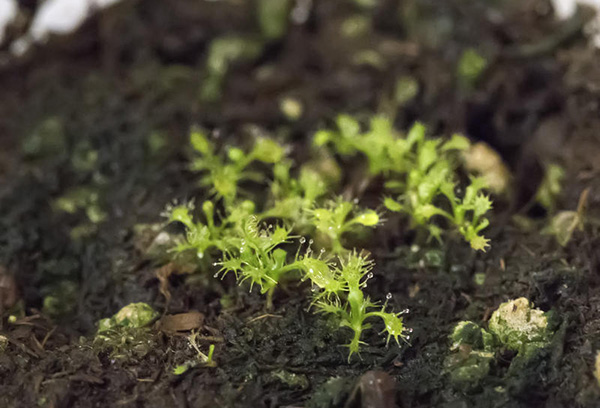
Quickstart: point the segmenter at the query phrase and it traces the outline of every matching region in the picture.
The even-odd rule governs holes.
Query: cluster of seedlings
[[[219,277],[234,274],[238,282],[260,290],[267,298],[267,307],[271,307],[273,291],[284,281],[294,279],[311,282],[312,309],[318,312],[338,316],[341,327],[348,327],[353,334],[348,346],[350,356],[359,351],[363,331],[372,327],[370,322],[378,318],[383,324],[383,333],[398,342],[409,337],[402,316],[406,311],[388,311],[389,294],[384,304],[371,300],[364,292],[375,265],[366,252],[349,244],[363,231],[381,224],[384,209],[407,214],[412,225],[439,241],[447,230],[458,232],[475,250],[485,250],[489,241],[480,233],[488,224],[485,214],[491,207],[491,201],[481,190],[486,186],[481,178],[471,178],[467,186],[460,186],[457,170],[460,165],[460,152],[469,148],[469,140],[456,134],[447,141],[426,137],[426,128],[417,122],[405,135],[394,130],[390,119],[375,116],[366,130],[353,117],[342,115],[337,118],[337,130],[321,130],[315,134],[311,151],[316,159],[298,167],[287,155],[285,147],[267,137],[258,137],[249,150],[228,146],[222,149],[201,130],[193,130],[190,138],[194,154],[189,168],[200,175],[200,185],[212,196],[198,207],[192,202],[168,206],[165,215],[170,223],[179,223],[185,227],[185,233],[171,249],[173,256],[192,253],[199,269]],[[358,200],[334,194],[339,190],[339,160],[365,160],[371,177],[383,177],[387,194],[381,198],[382,206],[377,210],[359,207]]]

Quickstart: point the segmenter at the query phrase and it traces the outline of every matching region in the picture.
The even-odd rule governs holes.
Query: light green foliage
[[[287,97],[280,100],[279,106],[281,111],[285,116],[288,120],[293,121],[299,120],[303,113],[304,109],[303,105],[301,101],[295,98]]]
[[[488,241],[478,234],[488,223],[484,216],[491,207],[491,201],[481,191],[485,185],[481,179],[473,178],[463,194],[456,193],[458,182],[456,172],[459,152],[469,147],[468,139],[457,135],[446,141],[426,138],[424,125],[417,124],[404,136],[394,130],[391,122],[384,116],[374,116],[366,132],[353,117],[342,115],[337,118],[338,131],[319,131],[315,136],[314,145],[321,148],[317,159],[296,168],[282,147],[271,139],[259,138],[248,152],[231,146],[222,154],[203,132],[193,131],[190,140],[196,154],[191,163],[192,170],[202,173],[200,183],[216,196],[216,200],[203,202],[201,216],[194,215],[195,207],[191,204],[170,206],[166,214],[169,222],[181,223],[185,228],[185,237],[173,248],[173,252],[195,251],[198,259],[213,251],[222,255],[216,277],[233,273],[241,284],[259,288],[262,294],[267,294],[267,306],[272,306],[273,289],[291,276],[310,282],[313,289],[313,305],[318,312],[335,315],[354,334],[348,346],[351,355],[359,351],[363,331],[370,328],[373,320],[381,320],[389,341],[392,337],[398,343],[407,336],[401,315],[406,312],[395,313],[386,311],[387,301],[382,306],[363,294],[374,264],[365,257],[343,247],[343,235],[365,227],[374,227],[382,221],[376,210],[359,208],[354,201],[342,199],[327,200],[327,195],[334,191],[341,177],[339,167],[324,147],[332,145],[341,156],[365,155],[372,176],[383,175],[390,195],[383,201],[388,210],[410,214],[414,224],[422,226],[439,240],[442,230],[430,220],[435,216],[454,227],[476,249],[484,249]],[[263,182],[270,179],[254,169],[272,164],[273,174],[269,196],[256,202],[240,200],[240,185],[242,181]],[[295,239],[291,232],[312,235],[322,244],[318,257],[312,253],[313,238],[304,249],[306,238]],[[176,372],[181,373],[186,369],[179,367]],[[289,249],[297,248],[294,256]],[[221,208],[217,217],[215,208]],[[252,166],[261,161],[262,166]]]
[[[83,186],[69,190],[51,203],[54,210],[70,214],[75,214],[79,212],[85,213],[87,220],[81,222],[71,229],[70,233],[71,239],[78,240],[89,236],[97,231],[98,224],[106,220],[107,214],[102,207],[100,201],[100,191],[97,187],[89,186]]]
[[[6,350],[9,344],[9,340],[6,336],[2,335],[0,335],[0,355],[2,355]]]
[[[571,239],[576,229],[583,230],[583,219],[577,211],[561,211],[554,216],[550,221],[549,232],[554,235],[558,243],[562,246],[566,246]]]
[[[550,225],[545,230],[545,232],[552,234],[556,237],[557,242],[562,246],[566,246],[571,239],[576,229],[583,231],[586,220],[586,214],[587,200],[589,193],[589,188],[584,190],[580,196],[578,206],[576,211],[559,211],[550,221]]]
[[[195,219],[193,215],[195,208],[193,202],[180,205],[168,206],[164,214],[170,222],[178,222],[183,224],[186,230],[184,239],[178,241],[172,252],[181,253],[188,251],[194,251],[199,259],[203,259],[212,250],[224,251],[241,246],[240,231],[244,220],[254,213],[254,203],[250,201],[244,201],[231,208],[229,213],[219,221],[216,216],[213,202],[205,201],[202,205],[203,221]]]
[[[292,388],[302,389],[302,390],[310,388],[310,382],[305,374],[298,374],[282,369],[272,372],[271,376],[275,379]]]
[[[379,317],[384,323],[384,330],[388,335],[388,340],[393,337],[398,343],[400,338],[404,338],[406,330],[400,313],[390,313],[385,311],[385,306],[379,306],[363,294],[363,290],[372,274],[372,262],[355,253],[341,259],[337,264],[312,256],[310,247],[304,256],[297,254],[288,262],[288,253],[280,246],[291,241],[290,230],[278,226],[260,229],[257,217],[250,217],[245,224],[243,230],[242,246],[236,251],[228,251],[220,263],[222,275],[233,272],[240,283],[248,280],[251,288],[256,285],[261,288],[261,293],[271,294],[276,285],[288,274],[295,273],[312,283],[314,296],[313,303],[318,312],[333,314],[340,318],[341,326],[350,328],[354,334],[349,346],[350,355],[359,351],[362,332],[371,326],[364,321]],[[301,243],[305,242],[302,237]]]
[[[265,293],[273,289],[278,283],[284,274],[295,270],[298,271],[303,261],[299,258],[290,264],[286,263],[287,252],[279,247],[291,239],[290,230],[280,226],[271,227],[262,229],[256,216],[250,216],[244,220],[242,228],[241,243],[239,247],[225,252],[223,259],[219,264],[222,266],[221,271],[223,275],[233,271],[240,283],[249,281],[251,290],[256,285],[260,287],[261,293]]]
[[[291,0],[257,0],[257,12],[259,24],[262,32],[265,37],[270,40],[281,38],[286,32],[288,26],[289,16],[292,4]]]
[[[340,318],[341,326],[353,330],[353,337],[348,345],[350,356],[358,352],[360,347],[363,343],[360,339],[363,331],[371,327],[366,321],[375,318],[382,319],[384,326],[383,332],[387,334],[388,343],[392,337],[399,344],[400,339],[408,338],[401,315],[408,311],[394,313],[385,311],[387,302],[382,307],[373,302],[363,293],[363,289],[367,286],[367,282],[373,275],[371,271],[374,264],[364,256],[353,253],[347,257],[340,259],[338,264],[332,265],[326,270],[320,270],[309,268],[306,272],[306,276],[319,290],[314,292],[314,304],[317,310],[322,313],[333,314]]]
[[[356,14],[345,19],[340,27],[341,34],[345,37],[350,38],[359,38],[363,36],[368,35],[371,28],[371,21],[369,17],[363,14]]]
[[[331,143],[340,155],[354,155],[362,152],[367,158],[371,174],[376,175],[383,173],[388,173],[396,168],[397,159],[401,159],[402,144],[388,119],[382,116],[377,116],[371,119],[369,131],[362,132],[360,123],[351,116],[342,114],[336,118],[337,130],[320,130],[315,134],[313,142],[315,146],[320,147]]]
[[[419,84],[416,79],[410,76],[402,76],[396,81],[394,95],[394,101],[398,106],[402,106],[413,100],[417,96],[419,92]]]
[[[489,240],[479,233],[489,225],[489,220],[483,216],[492,208],[492,203],[489,197],[480,191],[486,186],[485,181],[481,178],[472,178],[470,185],[467,186],[465,194],[462,199],[458,198],[455,193],[455,184],[450,181],[446,181],[440,187],[440,192],[449,200],[451,207],[451,212],[440,208],[435,208],[433,215],[440,215],[446,218],[450,223],[454,225],[467,242],[469,242],[473,249],[485,251],[489,244]],[[433,236],[437,236],[437,231],[430,228],[430,232]]]
[[[325,206],[317,208],[310,211],[310,223],[315,227],[317,232],[323,236],[327,237],[329,247],[334,254],[340,254],[346,251],[342,244],[342,235],[347,232],[351,231],[362,226],[370,227],[374,227],[380,222],[380,218],[376,211],[369,209],[359,209],[354,203],[338,198],[337,200],[329,201]]]
[[[560,194],[562,189],[562,182],[565,176],[565,172],[563,168],[556,164],[552,164],[547,167],[544,178],[537,192],[536,199],[543,207],[550,211],[554,210],[556,202],[556,200]]]
[[[80,210],[84,210],[90,222],[96,224],[101,222],[106,218],[106,214],[102,209],[99,203],[99,193],[96,188],[84,186],[70,190],[62,196],[56,199],[53,203],[53,208],[56,210],[65,212],[71,214],[73,214]]]
[[[271,186],[271,193],[273,198],[273,202],[270,208],[266,209],[262,215],[263,218],[279,218],[293,222],[295,229],[302,231],[307,228],[309,221],[309,216],[307,210],[313,207],[314,203],[320,198],[327,193],[329,187],[329,183],[318,171],[311,167],[306,165],[301,167],[298,178],[294,178],[291,173],[292,161],[283,161],[274,165],[273,171],[274,175],[274,180]]]
[[[337,120],[338,131],[320,131],[315,134],[314,145],[320,147],[330,144],[342,155],[348,156],[361,153],[366,156],[371,174],[376,175],[382,174],[386,180],[386,186],[390,192],[398,194],[395,198],[389,196],[384,199],[384,204],[390,211],[407,213],[415,225],[426,228],[432,237],[441,240],[442,229],[432,221],[432,217],[440,216],[446,219],[464,238],[475,250],[485,250],[489,242],[479,233],[490,224],[484,216],[491,208],[492,202],[482,191],[486,185],[482,178],[472,178],[462,197],[455,193],[458,182],[456,171],[458,158],[456,153],[469,148],[469,141],[461,135],[455,135],[448,141],[426,138],[426,127],[418,122],[413,126],[405,137],[401,137],[394,129],[390,120],[381,116],[373,118],[367,131],[362,133],[359,122],[347,115],[340,115]]]
[[[203,132],[196,130],[191,133],[191,143],[197,155],[192,159],[191,166],[192,171],[202,172],[201,185],[211,188],[211,191],[219,197],[224,199],[228,204],[232,204],[238,195],[238,189],[240,181],[249,180],[261,181],[263,176],[259,173],[253,172],[248,167],[255,161],[271,164],[277,163],[284,158],[284,148],[271,139],[261,138],[256,140],[252,149],[247,153],[236,147],[229,147],[225,155],[220,155],[214,145]]]
[[[97,167],[98,157],[98,151],[91,148],[88,143],[82,142],[75,146],[74,150],[71,156],[71,164],[74,170],[80,173],[88,173],[93,171]]]
[[[467,49],[462,54],[458,63],[457,70],[458,79],[463,86],[468,87],[473,87],[488,65],[488,61],[474,49]]]
[[[145,303],[139,302],[141,303],[132,303],[124,307],[118,312],[110,318],[106,318],[99,321],[98,326],[98,333],[101,333],[112,330],[116,330],[120,328],[140,328],[146,326],[151,323],[154,319],[158,317],[158,313],[152,309],[152,307]]]

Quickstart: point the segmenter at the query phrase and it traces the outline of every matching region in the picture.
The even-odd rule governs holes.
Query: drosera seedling
[[[318,171],[312,167],[307,165],[300,166],[298,177],[293,177],[291,172],[292,164],[291,160],[285,160],[273,165],[273,171],[274,179],[271,185],[270,192],[272,197],[270,204],[260,215],[261,219],[275,218],[293,222],[295,231],[305,232],[305,229],[310,227],[309,210],[314,207],[315,203],[325,195],[331,186],[331,183]]]
[[[183,204],[176,204],[168,205],[163,215],[169,223],[181,223],[185,228],[185,235],[183,239],[177,240],[177,245],[170,250],[177,254],[189,251],[194,251],[198,259],[202,259],[214,250],[223,252],[240,245],[239,233],[243,220],[254,213],[254,202],[247,200],[239,202],[235,207],[229,207],[227,214],[219,219],[215,213],[215,204],[211,201],[206,201],[201,205],[203,218],[194,217],[195,205],[193,201]]]
[[[484,216],[492,207],[491,199],[483,191],[486,187],[485,179],[472,177],[463,194],[458,194],[459,179],[456,172],[460,161],[460,152],[466,151],[470,146],[469,140],[461,135],[455,134],[448,140],[426,138],[426,126],[417,122],[404,136],[394,129],[391,120],[383,116],[377,116],[371,119],[370,126],[366,131],[362,131],[360,123],[349,115],[341,115],[336,119],[337,130],[322,130],[316,133],[313,140],[313,145],[322,149],[331,145],[340,156],[356,156],[359,152],[366,157],[370,173],[374,176],[383,175],[388,193],[384,198],[384,205],[390,211],[403,213],[409,215],[413,225],[427,230],[432,237],[440,241],[444,230],[434,222],[433,217],[443,218],[470,243],[473,249],[485,251],[490,242],[480,232],[487,227],[490,222]]]
[[[371,209],[360,209],[355,202],[348,201],[339,197],[338,199],[329,201],[321,207],[310,210],[310,222],[316,229],[317,236],[324,237],[327,241],[327,246],[333,254],[341,254],[348,251],[342,244],[342,235],[362,227],[374,227],[381,223],[381,219],[378,213]]]
[[[257,138],[251,150],[247,152],[237,147],[229,147],[225,154],[221,153],[201,129],[196,129],[191,132],[190,139],[193,148],[196,153],[191,162],[190,167],[192,171],[203,173],[200,182],[201,186],[206,187],[218,198],[222,198],[227,205],[233,205],[239,195],[239,185],[242,181],[249,180],[260,182],[265,178],[263,174],[253,171],[249,168],[252,163],[256,161],[274,165],[284,159],[285,153],[283,147],[273,140],[263,137]]]
[[[174,367],[172,371],[174,375],[181,375],[188,371],[191,368],[199,366],[207,367],[212,368],[217,367],[216,361],[214,359],[215,344],[209,344],[209,349],[207,354],[203,353],[200,348],[197,341],[199,335],[199,331],[193,331],[187,338],[190,346],[194,349],[197,354],[195,359],[187,361]]]
[[[326,160],[315,161],[296,167],[281,145],[269,138],[257,138],[252,148],[247,151],[232,146],[220,152],[206,134],[196,129],[189,137],[195,153],[191,166],[192,170],[201,173],[201,183],[215,197],[202,203],[202,216],[195,215],[194,203],[169,206],[166,213],[168,221],[183,224],[186,236],[171,250],[175,253],[195,251],[198,259],[203,259],[208,252],[222,258],[212,266],[221,268],[213,275],[222,278],[229,274],[235,275],[238,283],[259,289],[267,298],[267,308],[272,308],[274,289],[284,281],[293,278],[310,283],[313,295],[311,304],[316,312],[335,315],[342,325],[354,333],[348,345],[349,357],[359,352],[364,331],[370,328],[373,320],[382,321],[388,343],[392,338],[398,343],[408,340],[410,330],[405,328],[402,315],[408,311],[393,312],[387,310],[390,293],[383,304],[373,301],[363,292],[373,274],[373,263],[365,254],[344,247],[344,234],[379,225],[382,221],[382,214],[376,210],[358,207],[358,202],[336,197],[335,187],[342,178],[337,163],[328,149],[332,147],[338,155],[353,159],[359,153],[366,157],[370,176],[383,178],[388,194],[382,202],[388,210],[407,214],[414,225],[428,231],[431,237],[441,240],[445,225],[459,232],[476,250],[485,250],[489,241],[480,233],[489,223],[485,215],[491,208],[491,199],[484,193],[485,183],[482,178],[472,177],[462,193],[457,172],[461,152],[470,147],[469,141],[461,135],[454,135],[448,140],[426,138],[426,127],[418,122],[404,135],[394,129],[390,120],[380,115],[372,118],[369,129],[363,131],[360,123],[349,115],[340,115],[337,120],[338,130],[317,132],[313,144],[319,149],[311,151]],[[241,199],[240,184],[249,180],[270,185],[270,195],[256,202]],[[272,179],[264,174],[265,164],[273,168]],[[319,249],[316,254],[312,248],[316,240]]]
[[[340,318],[340,327],[346,327],[352,330],[353,334],[351,341],[347,346],[349,350],[349,360],[353,354],[359,352],[360,346],[365,343],[361,340],[363,331],[371,327],[366,321],[375,318],[381,319],[384,325],[382,333],[387,334],[387,342],[393,338],[399,346],[400,340],[407,341],[411,330],[404,326],[402,315],[408,313],[408,309],[395,313],[386,311],[387,304],[393,295],[388,294],[383,305],[371,301],[369,297],[364,294],[363,289],[367,286],[368,280],[373,277],[372,269],[374,264],[364,255],[354,252],[346,257],[340,258],[336,264],[331,265],[326,273],[317,273],[309,270],[306,275],[317,289],[313,295],[313,303],[318,313],[332,314]],[[313,275],[319,276],[316,280]]]

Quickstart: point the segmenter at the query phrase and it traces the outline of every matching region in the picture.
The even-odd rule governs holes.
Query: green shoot
[[[418,122],[412,127],[405,137],[401,137],[394,131],[391,121],[381,116],[372,119],[369,130],[363,133],[358,122],[349,116],[341,115],[337,119],[338,131],[320,131],[315,135],[314,144],[318,146],[333,145],[341,155],[353,155],[360,152],[366,156],[371,174],[385,176],[387,190],[396,194],[396,198],[389,196],[384,199],[384,204],[389,211],[402,212],[410,216],[413,224],[428,230],[431,237],[441,241],[442,229],[432,222],[432,217],[438,215],[447,219],[475,250],[485,250],[489,241],[479,234],[488,224],[488,220],[482,217],[491,207],[491,200],[480,191],[486,186],[481,179],[472,179],[471,185],[467,187],[464,197],[457,197],[454,191],[458,182],[456,172],[459,152],[469,148],[469,141],[461,135],[455,135],[448,141],[426,138],[426,127]],[[450,210],[439,202],[443,196],[450,205]]]
[[[322,197],[328,190],[329,185],[325,179],[315,170],[307,166],[302,166],[300,170],[298,178],[293,178],[291,174],[291,162],[287,161],[283,161],[274,165],[274,181],[271,187],[271,191],[273,198],[272,206],[262,214],[262,218],[277,218],[287,220],[293,222],[296,230],[303,231],[310,223],[307,210],[313,207],[316,200]]]
[[[313,302],[319,313],[333,314],[341,319],[340,326],[350,328],[353,332],[353,337],[348,345],[349,351],[349,359],[353,354],[358,352],[361,344],[365,344],[361,340],[362,332],[371,327],[366,321],[372,318],[380,318],[384,324],[383,333],[387,333],[387,342],[392,338],[399,344],[400,339],[409,339],[406,333],[410,331],[404,327],[401,315],[407,313],[407,310],[397,313],[385,312],[387,301],[382,307],[373,302],[362,291],[367,286],[367,282],[373,275],[372,271],[373,263],[364,256],[353,252],[346,258],[341,258],[338,265],[331,267],[325,275],[328,279],[314,279],[311,274],[305,275],[322,291],[316,291]],[[387,294],[387,300],[391,299],[391,294]]]
[[[337,200],[328,202],[325,206],[311,210],[310,213],[311,217],[310,221],[315,226],[316,230],[321,236],[326,237],[327,241],[332,253],[336,254],[340,254],[346,251],[342,244],[342,235],[361,227],[374,227],[380,222],[380,218],[376,211],[370,209],[360,210],[354,203],[338,198]]]
[[[310,280],[315,292],[313,303],[319,312],[335,314],[341,319],[341,326],[351,328],[355,334],[349,345],[350,355],[358,351],[362,343],[360,339],[362,332],[370,327],[366,320],[375,317],[382,319],[389,339],[393,337],[397,342],[406,335],[401,313],[385,313],[385,307],[380,307],[362,293],[372,275],[371,271],[373,263],[363,256],[352,253],[346,258],[341,259],[338,267],[318,257],[312,257],[310,247],[305,256],[296,255],[291,262],[287,262],[287,252],[279,246],[291,241],[290,231],[279,226],[260,229],[257,217],[249,217],[244,226],[243,246],[236,252],[228,251],[220,263],[222,275],[232,272],[236,275],[239,284],[249,280],[251,289],[255,285],[260,287],[262,293],[268,293],[268,306],[271,306],[273,290],[286,274],[294,272],[301,274],[303,280]],[[300,244],[304,243],[306,239],[300,238]]]
[[[213,143],[200,130],[194,130],[191,135],[191,143],[197,155],[192,161],[191,166],[192,171],[204,173],[200,182],[203,187],[209,187],[212,193],[221,198],[228,204],[232,204],[238,196],[239,185],[242,181],[249,180],[260,182],[263,178],[262,174],[249,170],[250,165],[256,161],[271,164],[280,162],[284,156],[284,149],[273,140],[262,138],[257,139],[251,151],[247,153],[238,148],[232,147],[227,150],[227,154],[223,156],[218,153]]]
[[[398,139],[389,120],[382,116],[376,116],[371,121],[371,129],[365,133],[361,133],[361,127],[358,121],[348,115],[339,115],[336,121],[338,131],[322,130],[316,133],[314,137],[313,144],[318,147],[324,146],[331,143],[339,153],[344,156],[353,155],[359,152],[367,156],[370,173],[373,175],[390,172],[394,167],[392,155],[394,155],[394,149]]]
[[[553,212],[556,206],[556,202],[562,190],[562,183],[565,176],[565,170],[560,165],[554,164],[550,164],[546,169],[545,175],[536,195],[536,201],[540,203],[545,208],[550,212]]]
[[[181,375],[188,371],[189,369],[197,366],[200,364],[206,367],[213,368],[217,366],[216,362],[214,360],[214,353],[215,347],[213,343],[209,347],[208,354],[206,354],[201,351],[197,341],[199,335],[198,331],[194,331],[187,337],[191,347],[196,351],[197,355],[197,359],[187,361],[182,364],[176,366],[173,370],[173,374],[177,375]]]
[[[214,249],[223,252],[240,245],[239,232],[243,220],[254,213],[254,203],[250,201],[245,201],[234,207],[228,215],[218,223],[216,219],[214,205],[211,201],[206,201],[201,205],[205,221],[195,221],[192,213],[195,208],[193,202],[182,205],[169,205],[163,215],[171,222],[178,222],[184,225],[186,231],[185,238],[179,241],[172,250],[175,254],[194,250],[198,259],[203,259],[205,255]]]
[[[238,248],[226,251],[222,260],[218,265],[222,266],[221,271],[223,276],[230,272],[235,274],[240,284],[249,280],[251,291],[256,284],[263,294],[274,289],[284,273],[297,269],[296,264],[286,264],[287,252],[278,247],[291,239],[290,230],[280,226],[261,230],[257,216],[250,216],[243,223],[241,239],[241,244]]]

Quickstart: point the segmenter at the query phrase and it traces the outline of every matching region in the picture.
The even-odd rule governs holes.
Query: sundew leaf
[[[377,225],[379,221],[379,217],[377,213],[372,210],[368,210],[354,218],[354,221],[365,226],[373,226]]]

